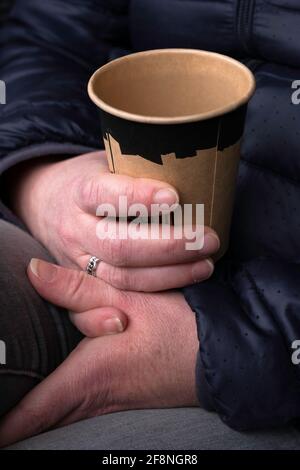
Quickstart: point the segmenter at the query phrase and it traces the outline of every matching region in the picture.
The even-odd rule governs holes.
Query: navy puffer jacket
[[[197,371],[197,381],[200,402],[205,406],[216,410],[224,421],[236,429],[250,429],[281,425],[300,417],[300,366],[292,358],[292,342],[300,338],[300,118],[299,92],[292,88],[293,82],[300,79],[300,0],[17,0],[8,23],[1,33],[0,56],[0,79],[7,83],[7,105],[0,105],[0,171],[4,172],[21,160],[52,154],[73,155],[99,148],[101,144],[98,109],[90,102],[86,92],[87,79],[96,68],[115,57],[134,51],[157,48],[180,47],[207,49],[231,55],[245,62],[256,74],[257,90],[249,106],[242,152],[229,252],[218,265],[213,278],[206,282],[183,289],[186,299],[196,314],[200,343]],[[2,203],[2,217],[13,218]]]

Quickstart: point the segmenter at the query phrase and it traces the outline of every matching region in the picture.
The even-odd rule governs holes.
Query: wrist
[[[4,177],[4,182],[6,190],[6,201],[9,207],[26,226],[31,233],[41,242],[41,234],[44,224],[43,215],[47,206],[45,187],[46,189],[53,180],[51,176],[55,166],[56,159],[48,157],[41,159],[33,159],[29,161],[23,162],[7,171]]]

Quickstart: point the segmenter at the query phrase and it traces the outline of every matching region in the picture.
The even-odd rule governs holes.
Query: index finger
[[[152,204],[166,204],[170,206],[174,205],[173,209],[179,204],[179,196],[176,190],[170,185],[164,182],[146,178],[136,178],[128,176],[105,173],[88,178],[84,178],[74,196],[76,204],[83,211],[95,215],[100,205],[105,204],[110,204],[116,209],[116,215],[123,216],[128,216],[120,205],[120,196],[126,197],[126,201],[128,207],[134,204],[142,204],[150,211]]]

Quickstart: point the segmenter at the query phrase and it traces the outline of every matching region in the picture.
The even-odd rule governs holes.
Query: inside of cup
[[[250,72],[244,67],[224,56],[197,51],[173,52],[167,50],[141,54],[134,54],[111,63],[99,70],[94,77],[92,85],[92,92],[95,97],[114,109],[135,115],[157,118],[177,118],[205,114],[222,109],[244,100],[250,92],[253,85]]]

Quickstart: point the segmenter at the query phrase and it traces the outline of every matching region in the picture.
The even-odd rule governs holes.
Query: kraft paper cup
[[[243,131],[247,104],[255,89],[255,81],[253,75],[245,66],[231,58],[219,54],[197,50],[175,49],[163,49],[132,54],[113,61],[98,69],[90,79],[88,87],[89,96],[100,109],[104,142],[108,157],[110,170],[114,173],[132,176],[153,178],[171,183],[178,190],[181,204],[204,204],[205,224],[213,228],[219,235],[221,243],[218,259],[224,254],[227,248],[240,153],[240,143]]]

